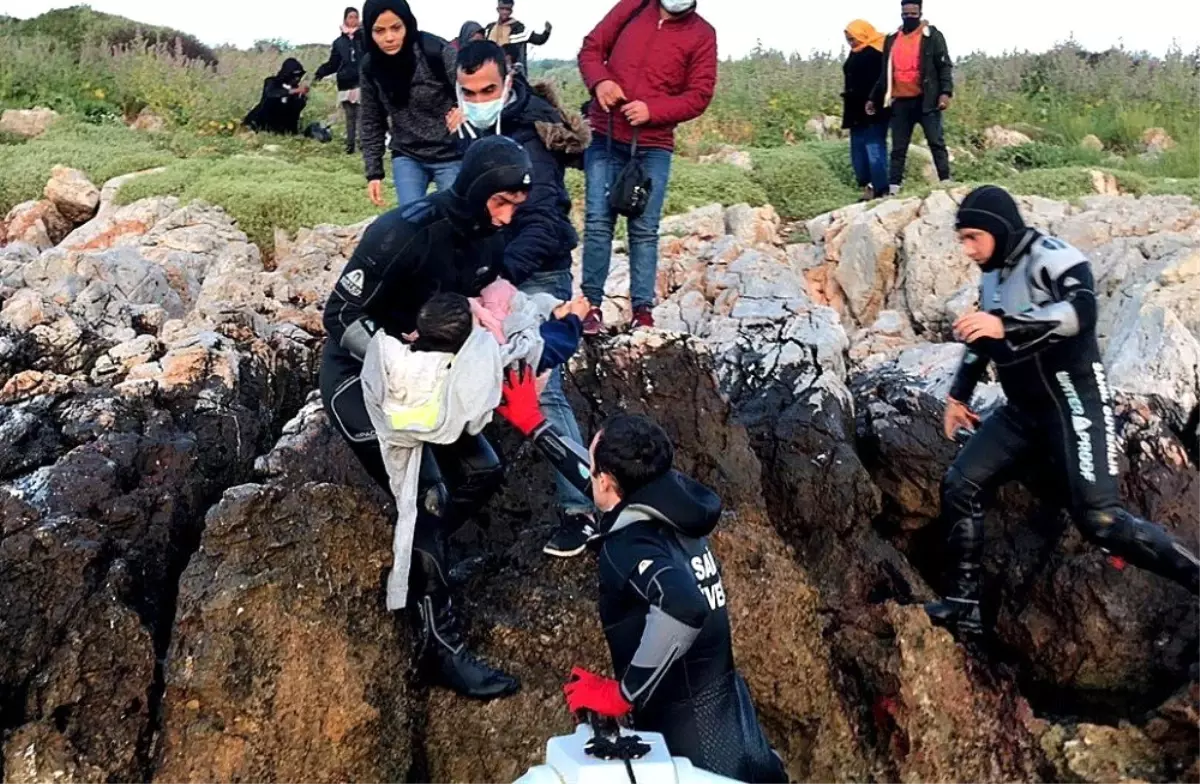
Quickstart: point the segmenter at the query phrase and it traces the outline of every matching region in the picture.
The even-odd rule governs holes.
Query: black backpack
[[[608,202],[613,211],[630,219],[636,219],[644,213],[648,205],[652,189],[652,182],[641,162],[637,157],[637,149],[639,130],[635,127],[631,147],[630,159],[617,175],[616,179],[608,184]],[[607,142],[607,150],[610,160],[612,156],[613,119],[610,115]]]

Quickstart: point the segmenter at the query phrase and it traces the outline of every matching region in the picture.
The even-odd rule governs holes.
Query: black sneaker
[[[561,523],[547,542],[543,549],[544,553],[551,556],[566,558],[578,556],[584,552],[589,541],[597,535],[591,516],[575,513],[573,515],[564,515]]]

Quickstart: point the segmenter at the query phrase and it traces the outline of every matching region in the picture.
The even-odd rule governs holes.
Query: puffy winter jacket
[[[581,74],[588,89],[594,94],[596,86],[603,81],[612,80],[621,87],[628,101],[645,101],[650,113],[649,123],[641,128],[639,144],[645,147],[673,150],[675,126],[701,116],[710,104],[716,85],[718,63],[716,35],[712,26],[694,11],[681,17],[661,18],[657,0],[621,0],[585,39],[578,58]],[[632,141],[633,129],[619,111],[614,110],[613,139],[623,144]],[[592,100],[589,120],[594,130],[606,133],[610,115]]]

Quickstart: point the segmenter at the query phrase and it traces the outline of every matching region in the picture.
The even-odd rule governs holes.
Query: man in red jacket
[[[588,117],[595,136],[585,155],[586,211],[582,290],[593,307],[584,323],[584,334],[598,335],[604,328],[600,309],[610,266],[615,215],[608,202],[608,188],[632,157],[636,133],[636,155],[652,185],[644,214],[628,222],[633,327],[652,327],[659,244],[658,230],[670,175],[675,126],[703,115],[714,94],[718,65],[715,29],[696,12],[696,0],[620,0],[584,41],[578,60],[583,79],[593,97]]]

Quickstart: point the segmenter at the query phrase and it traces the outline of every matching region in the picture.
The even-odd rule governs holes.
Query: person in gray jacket
[[[389,133],[393,173],[399,207],[424,198],[432,181],[440,192],[450,189],[458,173],[462,157],[455,139],[447,129],[446,116],[455,106],[455,51],[444,40],[420,30],[407,0],[368,0],[363,9],[366,53],[362,67],[360,121],[360,133],[370,200],[378,206],[383,207],[384,154]]]

